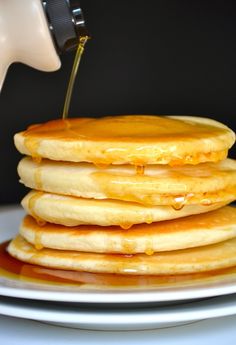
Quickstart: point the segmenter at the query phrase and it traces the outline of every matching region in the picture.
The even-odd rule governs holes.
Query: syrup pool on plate
[[[209,282],[207,281],[214,282],[224,281],[230,279],[234,276],[236,277],[236,267],[202,273],[178,275],[148,276],[131,275],[131,276],[117,274],[101,274],[84,272],[68,271],[57,269],[52,269],[45,267],[24,263],[10,256],[7,252],[7,247],[10,242],[5,242],[0,245],[0,277],[14,280],[34,282],[36,283],[62,285],[71,285],[80,287],[84,285],[91,288],[101,287],[108,288],[116,288],[120,289],[129,287],[130,288],[138,288],[145,289],[159,287],[166,287],[179,286],[194,285],[198,283]]]

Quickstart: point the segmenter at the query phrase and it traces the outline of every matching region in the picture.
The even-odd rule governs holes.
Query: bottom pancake
[[[163,252],[149,256],[144,254],[128,255],[106,254],[101,254],[71,251],[64,251],[49,249],[36,250],[33,246],[26,241],[19,235],[15,239],[11,241],[8,247],[9,254],[18,259],[25,262],[51,268],[67,270],[100,273],[154,275],[182,274],[189,273],[193,273],[216,270],[224,268],[232,267],[236,265],[236,238],[216,244],[207,246],[189,249],[167,252]]]
[[[38,225],[34,218],[30,216],[25,217],[20,227],[20,233],[24,238],[38,249],[47,248],[63,250],[71,250],[87,252],[130,254],[145,253],[150,255],[155,252],[175,250],[207,245],[227,240],[236,236],[236,208],[227,206],[215,211],[202,214],[185,217],[184,218],[147,224],[134,225],[131,229],[125,230],[118,227],[103,227],[92,225],[83,225],[75,227],[68,227],[47,223],[43,226]]]
[[[22,204],[26,212],[34,217],[34,218],[56,224],[68,226],[75,226],[83,224],[92,224],[102,226],[107,226],[118,225],[125,229],[127,229],[135,224],[156,222],[166,220],[184,217],[190,215],[203,213],[217,209],[225,205],[222,203],[217,203],[209,205],[185,205],[181,210],[176,210],[171,206],[147,206],[136,203],[113,200],[104,200],[88,199],[65,196],[35,191],[31,191],[22,199]],[[233,200],[228,200],[227,203],[229,203]]]

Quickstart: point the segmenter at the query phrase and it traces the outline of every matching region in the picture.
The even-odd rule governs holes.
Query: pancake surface
[[[60,162],[44,160],[40,163],[35,163],[31,157],[25,157],[20,162],[18,166],[18,171],[21,181],[28,187],[39,190],[52,193],[88,198],[103,199],[110,199],[137,202],[147,205],[171,205],[176,207],[187,204],[209,204],[217,202],[224,202],[228,200],[232,200],[236,198],[236,160],[228,159],[218,163],[203,163],[196,166],[188,165],[173,167],[162,165],[149,165],[145,167],[144,175],[138,175],[135,168],[130,165],[116,166],[112,166],[105,168],[97,168],[93,164],[83,163]]]
[[[52,223],[68,226],[75,226],[83,224],[93,224],[103,226],[118,225],[126,229],[135,224],[145,223],[149,224],[153,222],[171,219],[178,218],[194,214],[202,213],[214,210],[224,205],[224,203],[217,203],[209,205],[187,205],[180,210],[176,210],[171,206],[146,206],[136,203],[113,200],[106,200],[86,199],[40,192],[32,191],[25,196],[22,201],[22,205],[28,214],[39,220],[43,220]]]
[[[28,242],[32,244],[38,249],[47,248],[63,250],[72,250],[84,252],[111,253],[131,254],[144,253],[149,255],[159,251],[168,251],[195,247],[207,245],[227,240],[236,236],[236,208],[232,207],[225,207],[218,210],[199,215],[191,216],[180,219],[154,223],[148,225],[142,224],[134,226],[128,230],[123,230],[118,227],[102,227],[89,225],[69,228],[64,226],[46,223],[44,226],[39,226],[35,220],[29,216],[25,217],[20,227],[20,233]]]
[[[177,274],[201,272],[231,267],[236,265],[236,239],[232,239],[221,243],[202,247],[188,249],[169,252],[162,252],[149,256],[145,254],[128,255],[108,254],[85,253],[73,251],[63,251],[48,249],[37,250],[19,235],[11,242],[8,248],[8,252],[14,257],[22,261],[30,263],[58,269],[92,272],[123,274],[139,274],[143,275],[162,274]]]
[[[173,165],[194,164],[210,161],[215,162],[226,158],[228,150],[233,144],[235,140],[235,134],[227,127],[213,120],[198,117],[178,116],[156,116],[135,115],[131,116],[115,116],[96,119],[84,118],[51,121],[47,123],[30,127],[24,132],[16,134],[14,138],[17,149],[22,153],[37,158],[47,158],[53,160],[81,162],[91,162],[95,164],[133,164],[139,166],[150,164],[169,164]]]

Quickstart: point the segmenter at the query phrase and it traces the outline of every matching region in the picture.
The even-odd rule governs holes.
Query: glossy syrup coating
[[[33,159],[29,157],[25,157],[20,162],[18,166],[18,172],[20,177],[20,181],[26,186],[33,189],[58,194],[85,198],[100,199],[109,199],[136,202],[147,206],[158,205],[171,205],[176,209],[180,209],[186,205],[193,204],[209,205],[218,202],[230,202],[236,198],[236,160],[228,159],[222,161],[218,163],[204,163],[196,165],[188,165],[171,167],[168,165],[147,165],[144,172],[144,166],[137,172],[133,165],[111,165],[107,167],[97,167],[92,164],[86,163],[60,162],[46,160],[42,160],[41,163],[35,163]]]
[[[178,116],[168,116],[130,115],[107,117],[97,119],[89,118],[81,118],[51,121],[43,124],[31,126],[25,131],[15,135],[15,143],[17,148],[21,153],[29,155],[37,159],[44,158],[55,160],[81,162],[91,162],[97,165],[122,164],[132,164],[138,166],[144,166],[148,164],[169,164],[173,165],[194,164],[209,161],[215,162],[226,158],[228,150],[233,144],[235,140],[235,135],[229,128],[213,120],[198,117]],[[142,173],[143,168],[138,168],[138,172]]]

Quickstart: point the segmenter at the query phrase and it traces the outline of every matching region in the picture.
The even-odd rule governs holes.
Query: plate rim
[[[90,325],[91,328],[95,325],[109,325],[113,326],[118,325],[133,325],[137,326],[155,324],[153,325],[170,324],[180,322],[193,321],[233,315],[236,313],[236,300],[235,295],[230,295],[225,298],[221,296],[205,301],[193,301],[192,303],[184,304],[179,309],[179,304],[175,306],[144,308],[138,309],[107,311],[93,309],[91,310],[85,308],[81,310],[73,309],[68,308],[68,305],[61,307],[57,305],[53,307],[52,303],[48,305],[35,306],[33,302],[25,304],[23,300],[14,305],[15,301],[2,301],[0,297],[0,314],[7,316],[13,316],[19,318],[25,318],[37,321],[54,322],[63,322],[65,325],[68,324]]]
[[[195,289],[179,288],[181,290],[174,289],[173,293],[170,291],[154,291],[150,290],[138,291],[130,291],[120,290],[116,292],[112,291],[94,290],[68,291],[68,292],[58,290],[46,291],[42,289],[36,284],[32,283],[32,289],[23,288],[5,287],[0,285],[0,295],[7,297],[11,297],[25,299],[32,299],[44,301],[65,302],[106,304],[113,303],[154,303],[172,301],[185,301],[193,299],[208,298],[227,295],[236,293],[236,284],[232,286],[224,286],[224,288],[219,287]]]

